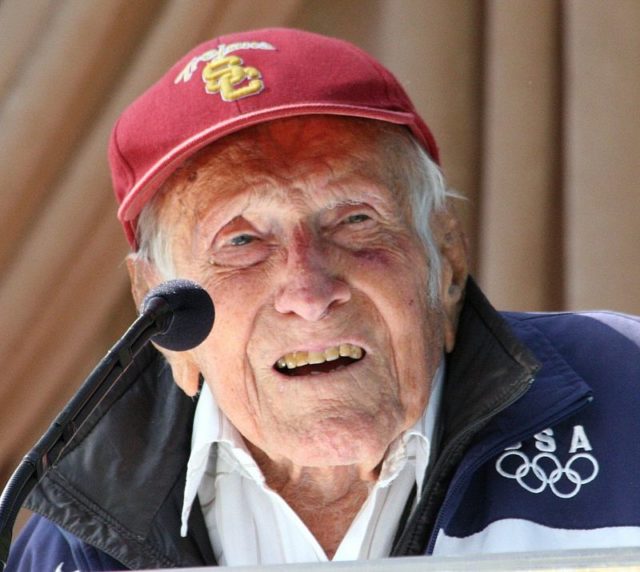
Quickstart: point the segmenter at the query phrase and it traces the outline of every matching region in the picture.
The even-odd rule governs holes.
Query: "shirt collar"
[[[385,486],[394,480],[409,459],[415,463],[415,476],[417,487],[417,498],[421,492],[424,478],[430,457],[431,447],[439,413],[444,375],[444,358],[433,379],[429,401],[424,413],[413,426],[391,444],[383,462],[379,479],[380,485]]]
[[[182,514],[181,536],[186,536],[188,527],[188,519],[199,488],[207,469],[212,446],[217,443],[227,443],[239,466],[247,475],[260,483],[264,483],[264,476],[252,457],[241,435],[218,406],[207,384],[203,384],[194,415],[191,450],[187,468]],[[386,486],[399,474],[409,458],[415,459],[415,473],[418,492],[419,496],[429,459],[430,449],[439,411],[444,374],[444,358],[434,377],[429,402],[423,414],[412,427],[392,443],[385,457],[378,482],[379,486]]]

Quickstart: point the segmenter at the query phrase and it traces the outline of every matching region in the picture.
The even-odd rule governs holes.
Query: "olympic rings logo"
[[[538,453],[531,461],[526,454],[518,450],[506,450],[498,459],[496,463],[496,471],[505,478],[514,479],[527,491],[537,494],[541,493],[548,487],[557,497],[565,499],[575,497],[583,486],[593,481],[599,473],[599,465],[597,461],[591,454],[585,453],[574,454],[563,467],[556,456],[549,453]],[[505,460],[514,457],[520,460],[516,469],[510,473],[505,467]],[[564,492],[558,489],[558,485],[562,480],[564,476],[571,485],[569,492]],[[582,459],[591,465],[585,476],[579,471],[578,467],[584,468],[584,462],[576,466],[577,462]],[[550,473],[545,468],[545,458],[551,462]],[[530,474],[534,476],[528,482],[524,481]],[[536,484],[530,484],[532,480]]]

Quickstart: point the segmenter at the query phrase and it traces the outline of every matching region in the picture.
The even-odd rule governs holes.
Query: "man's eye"
[[[255,237],[251,235],[247,234],[240,234],[230,239],[229,243],[233,246],[243,246],[248,244],[254,241]]]
[[[361,223],[370,219],[371,218],[367,215],[362,213],[357,213],[359,214],[354,214],[347,217],[342,221],[346,224],[354,224]]]

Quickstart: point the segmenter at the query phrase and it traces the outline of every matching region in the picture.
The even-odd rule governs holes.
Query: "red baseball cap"
[[[120,204],[118,215],[131,246],[136,249],[135,224],[141,210],[175,169],[198,150],[220,138],[249,126],[279,118],[304,115],[325,114],[370,118],[408,126],[434,161],[439,162],[438,148],[430,130],[418,114],[405,91],[394,76],[366,52],[345,41],[295,29],[262,29],[223,36],[199,45],[186,55],[123,112],[113,130],[109,145],[109,159],[116,198]]]

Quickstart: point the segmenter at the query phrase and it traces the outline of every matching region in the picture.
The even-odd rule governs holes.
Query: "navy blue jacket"
[[[453,353],[447,355],[447,373],[439,422],[438,449],[429,468],[422,495],[400,524],[392,555],[444,554],[640,545],[640,456],[636,439],[640,434],[640,320],[615,313],[497,314],[470,280]],[[34,516],[12,549],[7,571],[53,571],[62,563],[62,571],[214,565],[215,562],[198,502],[193,505],[188,538],[179,537],[180,513],[194,406],[174,385],[168,367],[151,348],[131,368],[119,386],[29,498],[27,505],[42,516]]]

